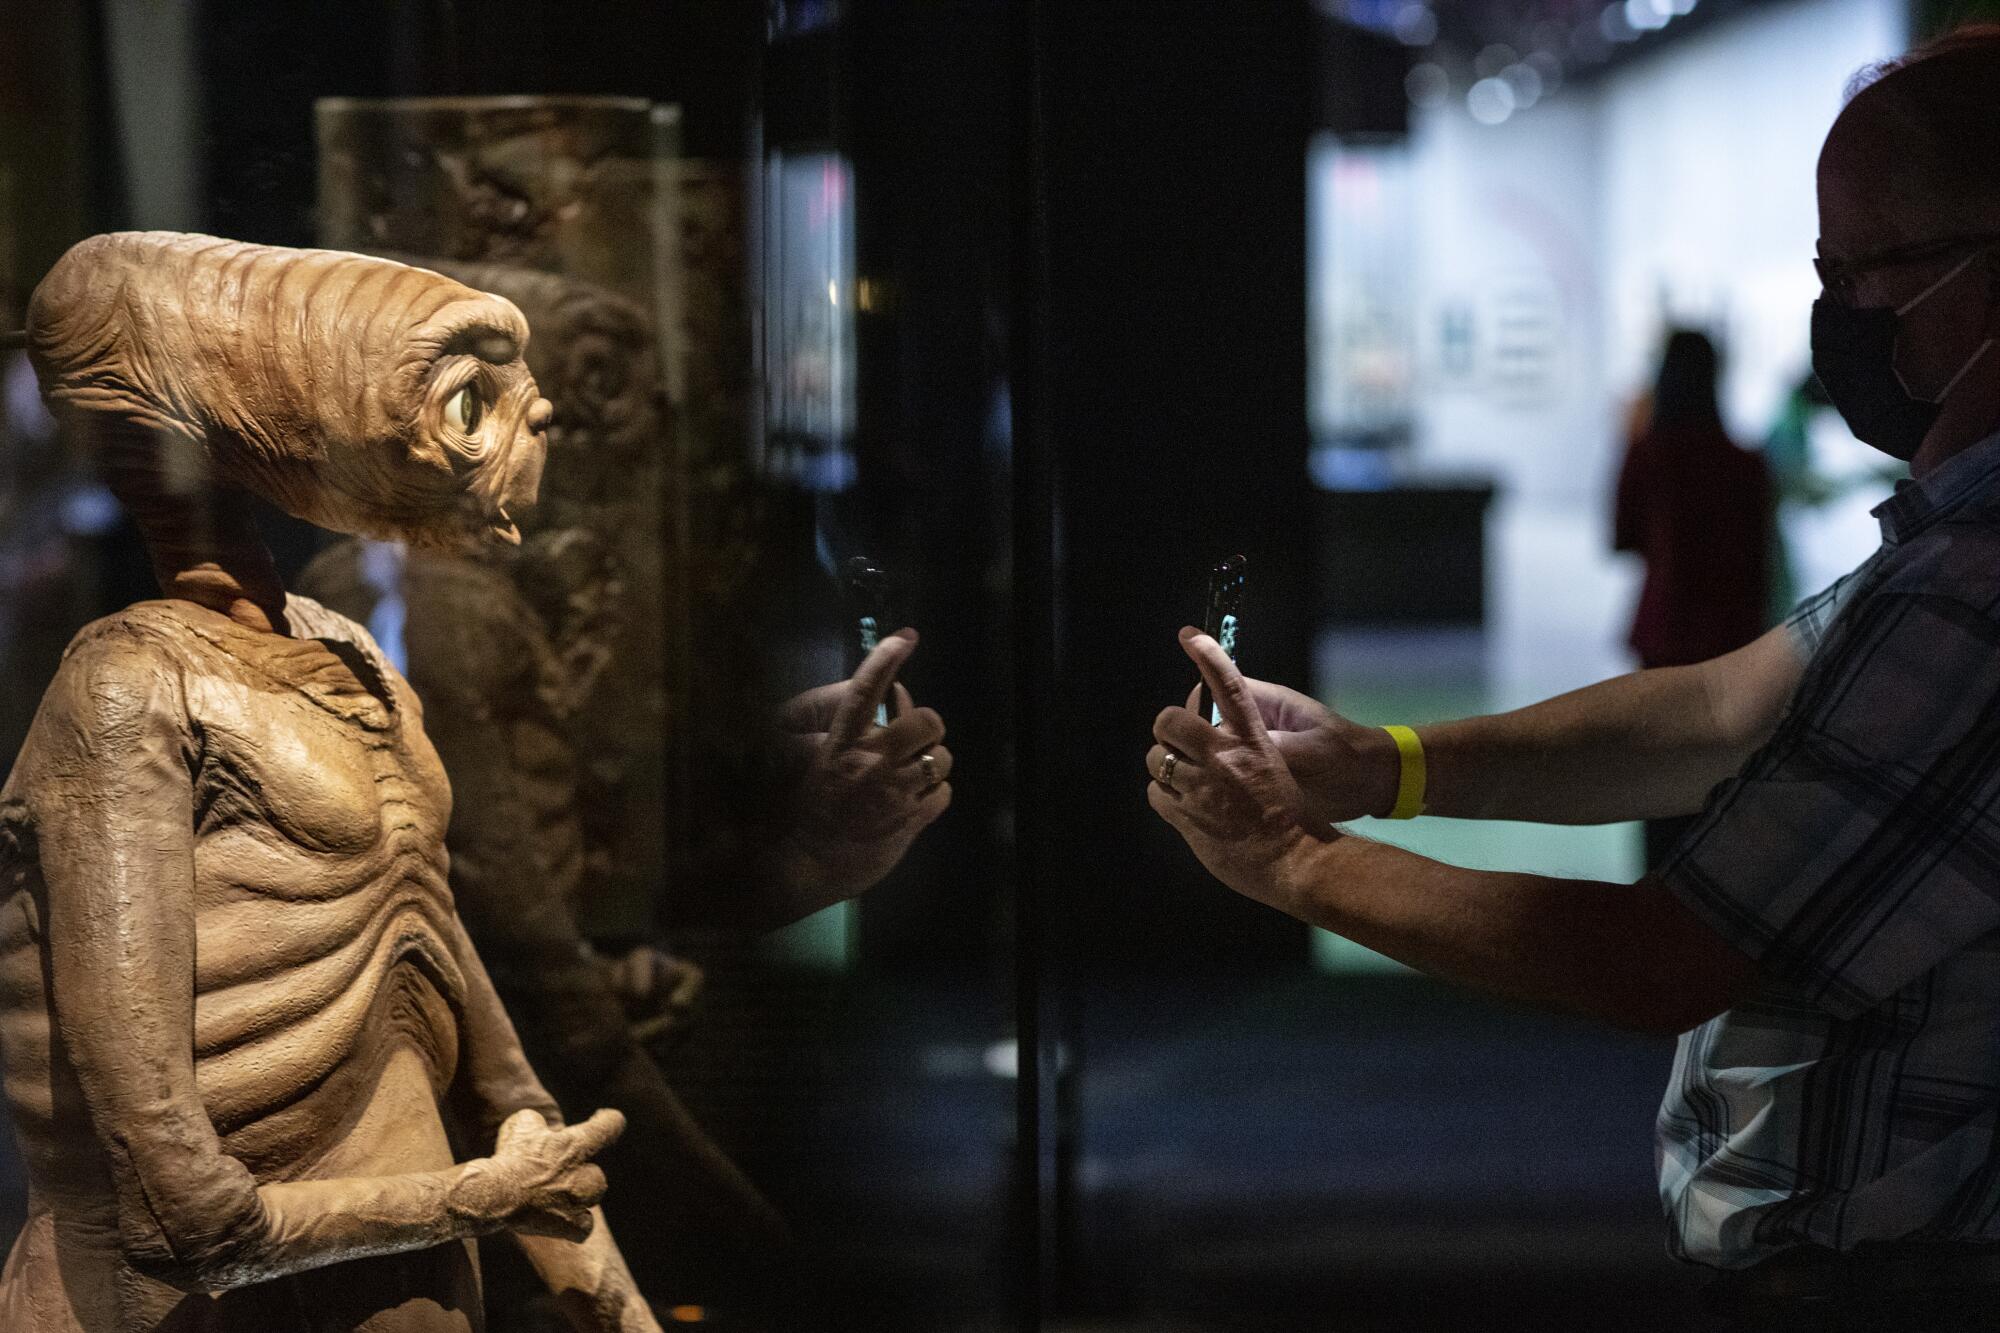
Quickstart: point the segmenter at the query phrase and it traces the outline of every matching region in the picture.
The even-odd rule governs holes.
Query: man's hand
[[[804,770],[795,798],[796,823],[790,835],[794,917],[857,895],[876,883],[898,864],[918,834],[944,812],[951,800],[952,753],[943,745],[944,723],[934,709],[913,707],[909,693],[894,678],[917,647],[916,632],[905,629],[883,639],[848,680],[795,695],[781,710],[779,721]],[[876,711],[894,690],[899,715],[885,726],[875,726]]]
[[[1385,816],[1394,806],[1401,762],[1394,741],[1383,729],[1354,723],[1327,708],[1312,697],[1280,685],[1244,677],[1259,718],[1302,793],[1308,813],[1319,823],[1337,823],[1367,815]]]
[[[580,1125],[553,1129],[538,1111],[525,1109],[512,1114],[500,1127],[493,1156],[467,1164],[459,1180],[452,1186],[449,1204],[453,1210],[489,1222],[498,1222],[518,1233],[580,1242],[590,1235],[593,1225],[592,1211],[606,1191],[606,1176],[589,1160],[620,1137],[626,1123],[621,1112],[601,1109]]]
[[[1214,726],[1185,707],[1170,707],[1160,714],[1153,729],[1157,742],[1147,754],[1148,798],[1154,810],[1183,836],[1204,866],[1233,890],[1281,910],[1293,911],[1290,873],[1305,850],[1337,834],[1313,813],[1267,725],[1249,683],[1213,639],[1190,628],[1181,630],[1180,642],[1201,673],[1221,713],[1222,725]],[[1161,781],[1168,754],[1176,755],[1168,784]]]

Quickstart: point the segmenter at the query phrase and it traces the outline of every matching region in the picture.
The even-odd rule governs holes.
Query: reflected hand
[[[602,1109],[578,1126],[551,1127],[539,1111],[524,1108],[508,1117],[500,1127],[493,1156],[467,1163],[449,1195],[452,1209],[524,1234],[581,1242],[590,1235],[594,1223],[591,1212],[606,1191],[605,1175],[589,1160],[619,1137],[626,1123],[621,1112]]]
[[[598,958],[599,965],[641,1040],[649,1040],[675,1029],[686,1019],[705,984],[705,974],[698,964],[650,944],[639,944],[618,959]]]
[[[1153,729],[1157,742],[1147,754],[1148,798],[1154,810],[1180,833],[1206,869],[1238,893],[1283,910],[1290,910],[1290,872],[1312,846],[1339,835],[1314,815],[1263,717],[1256,694],[1213,638],[1190,629],[1181,631],[1181,645],[1197,665],[1221,712],[1222,724],[1215,727],[1188,708],[1170,707],[1160,714]],[[1176,756],[1166,783],[1161,781],[1168,753]]]
[[[1393,808],[1400,774],[1400,758],[1394,741],[1383,729],[1351,722],[1308,695],[1274,683],[1244,677],[1258,716],[1300,789],[1309,815],[1320,823],[1337,823],[1369,815],[1384,816]],[[1195,693],[1190,694],[1189,710],[1194,708]]]
[[[919,833],[950,806],[953,756],[942,743],[946,728],[934,709],[913,707],[909,694],[894,678],[916,648],[916,632],[906,629],[887,637],[872,650],[851,679],[804,692],[784,704],[778,720],[803,761],[803,776],[796,794],[797,819],[790,836],[795,917],[859,894],[888,874],[900,861]],[[875,726],[876,711],[894,690],[899,715],[885,726]]]

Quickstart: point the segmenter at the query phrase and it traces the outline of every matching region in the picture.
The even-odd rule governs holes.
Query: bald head
[[[1964,28],[1903,58],[1869,72],[1828,136],[1818,165],[1822,233],[1836,252],[1854,255],[1949,235],[2000,230],[2000,24]]]

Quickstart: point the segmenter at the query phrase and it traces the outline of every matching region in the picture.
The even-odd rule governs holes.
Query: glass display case
[[[205,689],[238,668],[176,654],[180,640],[251,654],[279,700],[337,695],[332,738],[285,706],[201,698],[183,723],[196,738],[255,723],[285,738],[231,782],[253,806],[194,821],[189,917],[195,953],[278,957],[259,1000],[275,1016],[214,1038],[242,994],[195,968],[194,1075],[212,1110],[246,1041],[282,1084],[276,1106],[214,1124],[186,1161],[260,1164],[251,1196],[134,1151],[135,1188],[167,1182],[198,1206],[306,1209],[315,1241],[273,1236],[263,1283],[135,1261],[117,1244],[84,1261],[136,1286],[116,1326],[276,1328],[273,1299],[320,1306],[341,1326],[526,1329],[667,1324],[744,1328],[979,1326],[1011,1318],[1018,1192],[1009,819],[1008,249],[1005,18],[998,6],[950,21],[919,6],[778,5],[437,8],[72,4],[6,20],[5,327],[50,330],[72,314],[121,331],[110,348],[15,338],[6,355],[8,755],[24,754],[14,791],[46,790],[34,708],[81,625],[158,624],[166,670]],[[386,803],[359,898],[334,895],[352,928],[278,915],[224,937],[215,892],[297,893],[331,856],[308,793],[372,772]],[[562,1118],[611,1185],[593,1239],[577,1243],[574,1194],[498,1225],[453,1172],[514,1181],[534,1151],[495,1115],[524,1106]],[[68,1253],[37,1238],[61,1192],[41,1163],[91,1151],[33,1128],[7,1160],[6,1229],[35,1255]],[[120,347],[157,357],[156,319],[188,326],[169,389],[134,375]],[[50,387],[64,373],[121,386],[115,412]],[[484,514],[480,541],[422,527],[454,504]],[[425,1212],[411,1164],[445,1172],[444,1213]],[[959,106],[951,128],[910,144],[906,122]],[[330,1182],[310,1203],[270,1193],[278,1177]],[[306,860],[251,867],[238,835]],[[194,800],[233,808],[201,758]],[[624,1113],[615,1145],[587,1118],[601,1106]],[[169,456],[154,428],[170,421],[196,449]],[[13,1105],[35,1098],[14,1042]],[[257,457],[285,457],[289,483],[255,472]],[[97,1049],[64,1032],[90,1082]],[[144,963],[173,986],[173,949]],[[409,1062],[436,1095],[395,1080]],[[319,1091],[284,1081],[316,1066]]]
[[[1635,571],[1604,547],[1611,479],[1659,332],[1684,316],[1756,345],[1723,393],[1739,436],[1770,434],[1798,593],[1857,563],[1894,472],[1848,434],[1806,378],[1811,186],[1718,145],[1746,62],[1787,71],[1754,102],[1789,161],[1819,142],[1845,72],[1904,44],[1902,0],[1577,5],[1285,0],[1202,6],[1028,0],[44,1],[0,16],[0,760],[0,1063],[13,1132],[0,1135],[0,1333],[535,1333],[662,1328],[940,1333],[1549,1326],[1699,1329],[1689,1271],[1665,1258],[1649,1134],[1673,1045],[1467,995],[1219,884],[1160,805],[1176,769],[1147,762],[1164,709],[1197,706],[1182,626],[1204,624],[1210,570],[1230,561],[1235,663],[1372,727],[1508,709],[1620,672]],[[1350,831],[1456,865],[1637,880],[1638,825],[1358,817]]]

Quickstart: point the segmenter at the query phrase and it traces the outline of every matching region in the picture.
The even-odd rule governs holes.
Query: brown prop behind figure
[[[31,1182],[30,1218],[0,1279],[0,1327],[12,1333],[266,1333],[311,1319],[315,1329],[442,1333],[482,1327],[473,1237],[510,1229],[579,1329],[657,1329],[594,1207],[605,1183],[590,1161],[623,1122],[613,1111],[568,1129],[533,1074],[453,907],[443,838],[453,799],[412,690],[357,624],[282,589],[246,511],[251,493],[331,528],[450,548],[518,539],[510,513],[535,499],[550,413],[522,359],[529,331],[516,306],[436,274],[383,260],[163,233],[129,233],[82,241],[51,270],[29,306],[30,351],[47,403],[140,522],[166,596],[93,623],[71,645],[0,799],[0,1059]]]
[[[528,365],[557,408],[540,502],[522,518],[523,544],[467,557],[411,552],[393,579],[405,608],[407,668],[460,804],[447,836],[460,911],[535,1064],[564,1105],[616,1105],[628,1118],[627,1136],[603,1159],[621,1185],[609,1203],[639,1280],[655,1297],[715,1301],[731,1276],[768,1268],[785,1239],[782,1222],[689,1115],[631,1022],[636,997],[619,981],[627,970],[595,952],[578,925],[579,904],[604,887],[597,869],[609,849],[594,843],[588,819],[605,797],[596,788],[589,737],[573,725],[602,675],[628,646],[620,543],[636,521],[632,480],[658,473],[666,447],[665,403],[645,312],[619,296],[569,278],[495,265],[431,262],[460,281],[513,299],[537,330]],[[375,614],[384,590],[365,544],[349,540],[328,549],[303,573],[300,584],[323,602],[363,621]]]
[[[650,331],[657,288],[659,191],[655,166],[658,127],[650,103],[628,97],[476,97],[323,100],[315,106],[320,241],[338,248],[561,276],[630,303],[616,309],[643,312],[640,329]],[[621,476],[608,458],[590,474],[603,479],[601,493],[581,497],[560,480],[542,501],[562,510],[575,498],[616,517],[597,530],[619,573],[610,610],[621,622],[616,652],[600,662],[588,692],[572,709],[565,729],[593,758],[582,832],[592,888],[583,923],[591,932],[639,936],[650,930],[670,858],[668,814],[678,808],[666,779],[664,742],[678,684],[668,656],[680,648],[663,607],[682,558],[669,517],[675,480],[664,445],[655,404],[640,404],[620,422],[599,418],[598,444],[619,450],[628,466]],[[569,390],[556,401],[562,425],[586,420],[594,407],[622,408],[630,383],[611,384],[605,377],[630,368],[628,353],[582,319],[574,319],[560,349]]]

